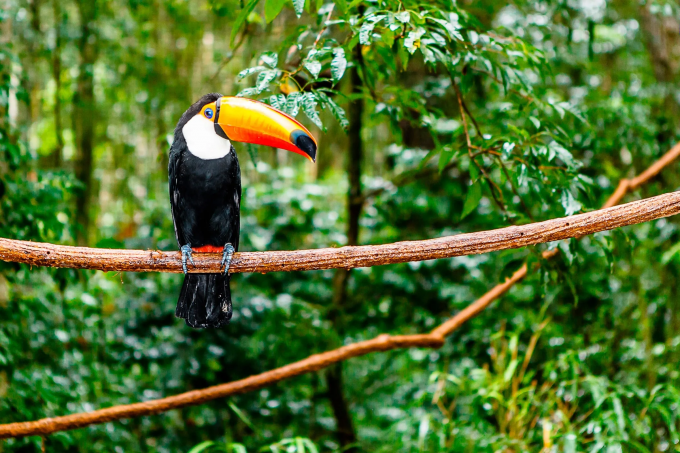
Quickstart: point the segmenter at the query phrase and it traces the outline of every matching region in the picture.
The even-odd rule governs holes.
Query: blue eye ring
[[[211,108],[207,108],[204,113],[205,117],[209,119],[212,119],[213,117],[213,110]]]

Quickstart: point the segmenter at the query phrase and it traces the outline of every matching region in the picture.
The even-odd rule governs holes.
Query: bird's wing
[[[177,181],[179,176],[181,162],[180,161],[181,152],[176,149],[171,148],[169,156],[168,172],[169,178],[169,191],[171,208],[175,232],[176,239],[180,247],[186,244],[184,240],[184,235],[177,217],[180,198],[181,197]]]

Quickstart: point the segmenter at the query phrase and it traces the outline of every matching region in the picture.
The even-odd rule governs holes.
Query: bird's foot
[[[221,266],[224,266],[224,272],[225,276],[228,273],[232,259],[235,250],[231,243],[228,243],[224,246],[222,259]]]
[[[187,263],[187,258],[192,265],[193,266],[194,265],[194,261],[192,255],[192,249],[190,244],[186,244],[180,248],[180,250],[182,254],[182,267],[184,274],[188,274]]]

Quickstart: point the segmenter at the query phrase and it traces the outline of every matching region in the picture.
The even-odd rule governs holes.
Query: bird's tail
[[[218,328],[228,324],[232,316],[232,304],[229,284],[230,276],[219,273],[199,274],[185,274],[176,310],[176,316],[185,319],[187,324],[194,328]]]

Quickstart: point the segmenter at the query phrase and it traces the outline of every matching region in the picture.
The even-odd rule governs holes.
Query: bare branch
[[[675,215],[680,213],[680,192],[673,192],[623,205],[573,216],[524,225],[417,241],[408,241],[379,245],[357,246],[289,251],[244,252],[235,254],[230,269],[231,273],[315,270],[341,268],[345,269],[455,257],[517,248],[582,236]],[[0,260],[25,263],[30,265],[126,272],[181,272],[180,252],[171,252],[91,248],[56,245],[0,238]],[[202,273],[221,272],[221,254],[195,253],[194,257],[195,265],[189,267],[189,272]]]

